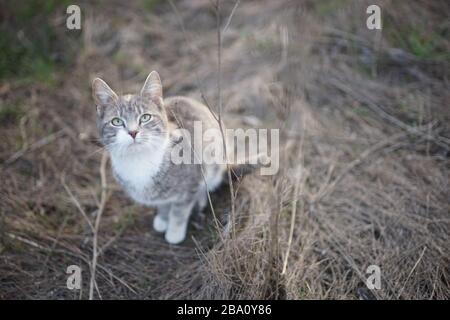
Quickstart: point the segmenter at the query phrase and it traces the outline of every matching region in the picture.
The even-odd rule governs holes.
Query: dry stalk
[[[31,145],[25,144],[23,148],[12,155],[6,160],[4,164],[8,165],[14,162],[20,158],[25,154],[30,151],[34,151],[45,146],[49,144],[55,140],[63,136],[64,132],[64,130],[62,129],[58,131],[42,138],[37,141]]]
[[[98,253],[98,232],[101,219],[104,209],[106,202],[107,196],[106,192],[107,188],[106,175],[106,166],[108,157],[106,152],[103,152],[100,166],[101,188],[101,193],[100,204],[96,216],[93,232],[93,250],[91,268],[91,273],[89,293],[89,300],[93,300],[94,287],[98,288],[95,279],[97,265]]]
[[[400,298],[404,290],[406,285],[414,271],[422,259],[424,255],[425,251],[426,253],[427,248],[425,245],[418,259],[409,273],[406,280],[405,281],[401,289],[398,294],[397,299],[401,299]]]
[[[218,122],[222,137],[224,155],[227,165],[227,174],[228,178],[230,195],[231,205],[231,215],[229,221],[231,224],[231,234],[234,239],[235,237],[235,198],[234,187],[232,179],[231,170],[230,166],[227,160],[227,153],[226,140],[223,127],[222,118],[222,94],[221,89],[222,67],[221,63],[222,41],[221,25],[220,10],[220,0],[217,0],[216,5],[216,15],[217,29],[218,53],[217,79],[218,101]],[[235,7],[232,11],[229,19],[230,21],[237,5]]]
[[[292,244],[292,240],[294,236],[295,222],[296,215],[297,211],[297,203],[300,192],[300,183],[303,179],[303,168],[304,164],[303,149],[305,138],[304,129],[306,123],[303,118],[302,135],[301,133],[299,152],[300,150],[300,167],[297,169],[294,190],[292,205],[291,224],[289,230],[289,237],[286,252],[283,263],[283,268],[281,272],[282,276],[286,273],[287,265]],[[302,188],[303,190],[303,183]]]

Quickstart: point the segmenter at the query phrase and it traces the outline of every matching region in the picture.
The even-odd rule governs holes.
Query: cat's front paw
[[[183,224],[179,225],[173,225],[168,228],[165,234],[165,238],[168,243],[173,244],[178,244],[184,241],[186,236],[187,226],[187,224]]]
[[[158,214],[154,217],[153,222],[153,227],[155,231],[161,233],[166,231],[168,227],[168,223],[167,219],[165,219],[159,214]]]

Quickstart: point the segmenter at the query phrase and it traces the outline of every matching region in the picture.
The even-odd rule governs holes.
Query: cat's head
[[[98,78],[94,79],[92,83],[93,96],[97,109],[97,124],[102,142],[110,152],[119,155],[125,155],[130,153],[139,152],[146,150],[151,151],[161,147],[161,144],[168,138],[168,125],[167,116],[163,105],[162,86],[160,78],[156,71],[152,71],[148,76],[139,94],[118,96],[104,81]]]

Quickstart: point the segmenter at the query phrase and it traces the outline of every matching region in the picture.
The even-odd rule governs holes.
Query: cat
[[[189,218],[196,205],[200,211],[208,204],[207,193],[215,190],[221,183],[227,167],[224,163],[200,164],[175,164],[170,159],[172,149],[183,138],[174,133],[181,127],[189,132],[193,132],[194,122],[201,121],[203,130],[219,129],[219,122],[210,109],[201,103],[190,98],[180,96],[163,99],[162,85],[159,74],[153,70],[148,76],[139,94],[118,96],[100,77],[92,81],[92,91],[97,110],[97,125],[102,142],[110,156],[114,177],[130,197],[139,204],[156,208],[157,212],[153,220],[153,228],[158,232],[163,233],[167,242],[171,244],[179,244],[185,240]],[[220,142],[219,148],[223,147]]]

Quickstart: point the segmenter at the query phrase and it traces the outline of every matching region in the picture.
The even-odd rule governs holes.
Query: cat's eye
[[[146,123],[150,121],[152,117],[152,115],[148,114],[143,114],[140,118],[140,123]]]
[[[119,118],[116,117],[111,120],[111,124],[114,126],[123,126],[124,124],[123,120]]]

